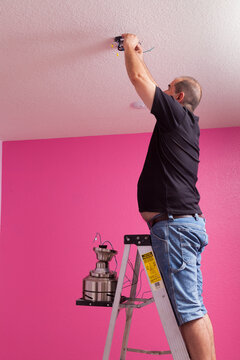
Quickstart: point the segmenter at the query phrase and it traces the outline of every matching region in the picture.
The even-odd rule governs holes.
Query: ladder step
[[[127,348],[127,351],[131,352],[135,352],[147,354],[156,355],[166,355],[171,354],[171,351],[152,351],[137,349],[131,348]]]
[[[121,303],[119,306],[119,308],[141,308],[154,302],[154,299],[152,298],[126,298],[126,302]]]

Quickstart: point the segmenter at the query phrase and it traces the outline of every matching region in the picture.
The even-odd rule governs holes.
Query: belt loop
[[[194,215],[195,220],[198,221],[199,219],[199,217],[197,213]]]
[[[170,221],[174,221],[174,219],[173,215],[169,214],[168,213],[168,218]]]

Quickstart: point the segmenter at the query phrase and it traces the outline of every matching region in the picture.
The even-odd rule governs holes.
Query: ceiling
[[[6,140],[42,139],[114,134],[151,132],[155,121],[147,109],[134,109],[129,104],[140,100],[127,76],[124,64],[124,54],[111,47],[113,37],[126,32],[137,34],[142,43],[144,50],[155,49],[144,54],[145,61],[153,77],[163,90],[167,88],[168,83],[177,76],[189,75],[198,79],[203,88],[203,99],[196,112],[200,117],[200,128],[212,128],[240,126],[240,0],[127,0],[50,0],[2,0],[0,6],[0,67],[1,71],[0,92],[0,139]]]

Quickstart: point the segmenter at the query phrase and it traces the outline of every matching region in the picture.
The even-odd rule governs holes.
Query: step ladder
[[[151,239],[150,235],[124,235],[124,251],[118,281],[117,287],[112,307],[112,311],[103,356],[103,360],[109,360],[111,347],[117,316],[121,308],[126,308],[126,320],[121,352],[120,360],[125,360],[127,351],[158,355],[171,354],[174,360],[190,360],[188,353],[176,320],[164,283],[155,259],[151,243]],[[137,349],[127,348],[132,317],[134,308],[140,308],[149,304],[155,302],[160,318],[169,346],[171,351],[148,351]],[[129,298],[121,296],[126,269],[128,262],[131,245],[137,246],[136,257],[130,294]],[[148,299],[140,299],[136,298],[137,283],[141,262],[145,270],[148,279],[152,294],[152,298]]]

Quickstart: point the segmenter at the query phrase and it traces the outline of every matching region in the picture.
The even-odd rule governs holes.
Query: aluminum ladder
[[[122,346],[120,360],[125,360],[127,351],[132,351],[142,353],[158,355],[171,354],[174,360],[190,360],[189,356],[175,317],[163,280],[156,262],[151,244],[151,239],[150,235],[124,235],[124,251],[115,295],[112,307],[112,311],[103,356],[103,360],[109,360],[113,335],[118,313],[121,308],[126,308],[126,319],[125,328],[123,336]],[[171,351],[148,351],[137,349],[127,348],[132,317],[134,308],[139,308],[147,305],[153,302],[155,302],[166,337]],[[121,295],[126,269],[128,262],[131,245],[137,246],[136,257],[129,299]],[[136,291],[141,261],[145,270],[152,293],[152,298],[148,299],[140,299],[136,298]]]

